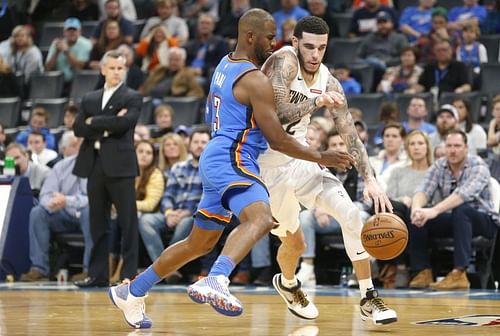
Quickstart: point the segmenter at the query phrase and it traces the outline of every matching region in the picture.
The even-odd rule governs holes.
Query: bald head
[[[274,24],[274,19],[271,14],[261,9],[251,9],[241,16],[239,21],[238,28],[239,34],[245,34],[250,31],[257,32],[262,30],[266,21],[272,21]]]

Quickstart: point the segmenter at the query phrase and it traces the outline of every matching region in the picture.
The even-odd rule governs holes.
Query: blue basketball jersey
[[[224,136],[234,141],[234,143],[243,146],[255,156],[267,149],[267,142],[263,136],[260,129],[257,125],[251,108],[238,102],[233,94],[233,87],[243,75],[251,71],[259,70],[254,64],[247,60],[232,59],[230,54],[222,58],[213,75],[210,88],[210,92],[207,100],[206,115],[206,122],[210,124],[212,128],[212,137]]]

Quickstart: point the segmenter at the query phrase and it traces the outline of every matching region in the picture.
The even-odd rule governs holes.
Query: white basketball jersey
[[[312,86],[308,86],[302,76],[300,67],[300,63],[297,57],[298,70],[297,75],[290,85],[290,97],[289,102],[292,103],[297,104],[311,98],[317,97],[325,92],[329,76],[330,76],[328,68],[325,65],[321,64],[319,70],[319,75]],[[302,144],[307,146],[306,137],[307,128],[310,122],[310,115],[308,114],[297,121],[283,125],[284,130]],[[288,162],[294,158],[269,148],[259,157],[259,165],[264,168],[280,166]],[[286,46],[275,52],[279,53],[281,52],[292,51],[296,56],[296,52],[294,48],[290,46]]]

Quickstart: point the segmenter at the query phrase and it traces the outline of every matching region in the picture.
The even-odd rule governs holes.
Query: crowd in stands
[[[135,183],[140,235],[150,260],[155,260],[166,246],[187,237],[192,225],[192,217],[201,195],[197,161],[210,136],[204,127],[200,110],[196,112],[195,124],[182,124],[183,116],[164,100],[171,97],[192,97],[205,101],[214,67],[235,46],[238,20],[248,8],[259,7],[271,12],[277,23],[277,48],[290,44],[295,23],[304,16],[313,15],[323,18],[330,26],[330,41],[324,62],[341,84],[347,96],[358,133],[368,149],[372,166],[381,183],[409,226],[413,225],[410,213],[414,195],[423,192],[427,202],[435,205],[453,193],[447,183],[441,198],[430,193],[428,170],[436,174],[451,157],[448,141],[450,131],[461,130],[467,137],[453,136],[453,141],[465,146],[471,161],[483,175],[475,190],[458,189],[466,202],[487,193],[489,176],[500,179],[500,95],[485,80],[483,69],[486,64],[495,66],[500,77],[500,1],[457,0],[454,7],[442,8],[437,0],[414,0],[413,6],[401,7],[409,1],[385,0],[220,0],[197,1],[155,0],[73,0],[54,7],[39,2],[36,8],[22,8],[21,4],[11,5],[0,19],[3,40],[0,44],[0,98],[20,97],[21,103],[16,125],[6,125],[0,115],[0,160],[9,155],[15,159],[18,175],[28,176],[36,201],[30,218],[31,268],[22,278],[26,281],[45,279],[52,274],[48,262],[49,232],[82,231],[85,238],[84,273],[88,264],[89,246],[86,185],[70,173],[76,153],[78,142],[71,130],[83,92],[74,93],[79,74],[88,71],[94,75],[92,89],[102,88],[104,82],[99,73],[101,57],[109,50],[117,49],[126,57],[128,69],[125,84],[150,98],[149,112],[136,127],[135,140],[140,173]],[[410,247],[402,258],[380,265],[380,279],[386,287],[429,287],[433,279],[426,260],[410,236]],[[298,276],[305,284],[314,284],[315,238],[317,234],[340,234],[340,225],[320,209],[302,211],[300,218],[308,247],[304,253]],[[62,86],[58,94],[47,98],[65,97],[62,124],[49,127],[53,112],[32,95],[39,76],[54,71],[62,72]],[[316,114],[308,130],[308,144],[320,148],[345,149],[345,143],[336,132],[330,114]],[[268,236],[252,250],[252,260],[242,263],[237,281],[248,284],[251,265],[258,268],[267,278],[257,277],[257,283],[270,282],[270,243]],[[363,180],[354,169],[347,172],[332,171],[342,182],[366,220],[374,211],[363,199]],[[383,96],[383,104],[374,107],[380,114],[374,117],[354,100],[370,94]],[[112,276],[120,266],[120,247],[111,243]],[[336,56],[347,51],[336,45],[346,40],[355,45],[355,50],[347,59]],[[456,281],[464,288],[468,283],[462,273],[449,281],[452,285],[437,288],[451,289]],[[200,274],[211,266],[209,255],[202,263]],[[456,267],[462,272],[468,267],[462,257]],[[472,233],[490,235],[491,227],[486,224],[483,231]],[[483,204],[482,212],[499,211]],[[469,177],[462,177],[458,183],[470,182]],[[426,233],[409,230],[422,238]],[[418,273],[417,280],[410,283],[411,276]],[[412,253],[419,253],[419,260],[412,259]],[[404,105],[399,97],[409,98]]]

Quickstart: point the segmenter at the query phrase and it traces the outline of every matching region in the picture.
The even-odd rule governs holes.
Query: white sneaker
[[[119,308],[123,312],[126,322],[132,327],[138,329],[151,328],[152,324],[151,320],[145,313],[145,297],[136,297],[131,294],[129,288],[129,283],[111,287],[108,292],[109,297],[113,304]]]
[[[316,307],[313,302],[308,300],[307,295],[303,292],[301,288],[301,283],[298,279],[298,284],[292,288],[288,288],[282,285],[281,280],[281,273],[279,273],[274,275],[273,280],[273,285],[283,299],[287,305],[290,312],[299,317],[305,319],[315,319],[318,317],[319,313]]]
[[[397,321],[397,315],[395,311],[387,307],[387,306],[382,299],[378,297],[378,291],[374,289],[366,292],[366,297],[361,300],[360,305],[360,312],[362,320],[364,321],[368,319],[372,320],[374,324],[387,324],[392,323]]]
[[[229,279],[221,274],[217,276],[208,276],[199,280],[193,284],[189,286],[187,290],[188,294],[193,301],[197,303],[208,303],[219,313],[229,316],[239,316],[244,311],[241,303],[237,298],[230,294],[228,287],[229,283]]]
[[[314,267],[303,267],[301,264],[301,267],[297,273],[296,275],[297,279],[301,282],[303,287],[309,288],[317,286],[316,285],[316,279],[314,269]]]

